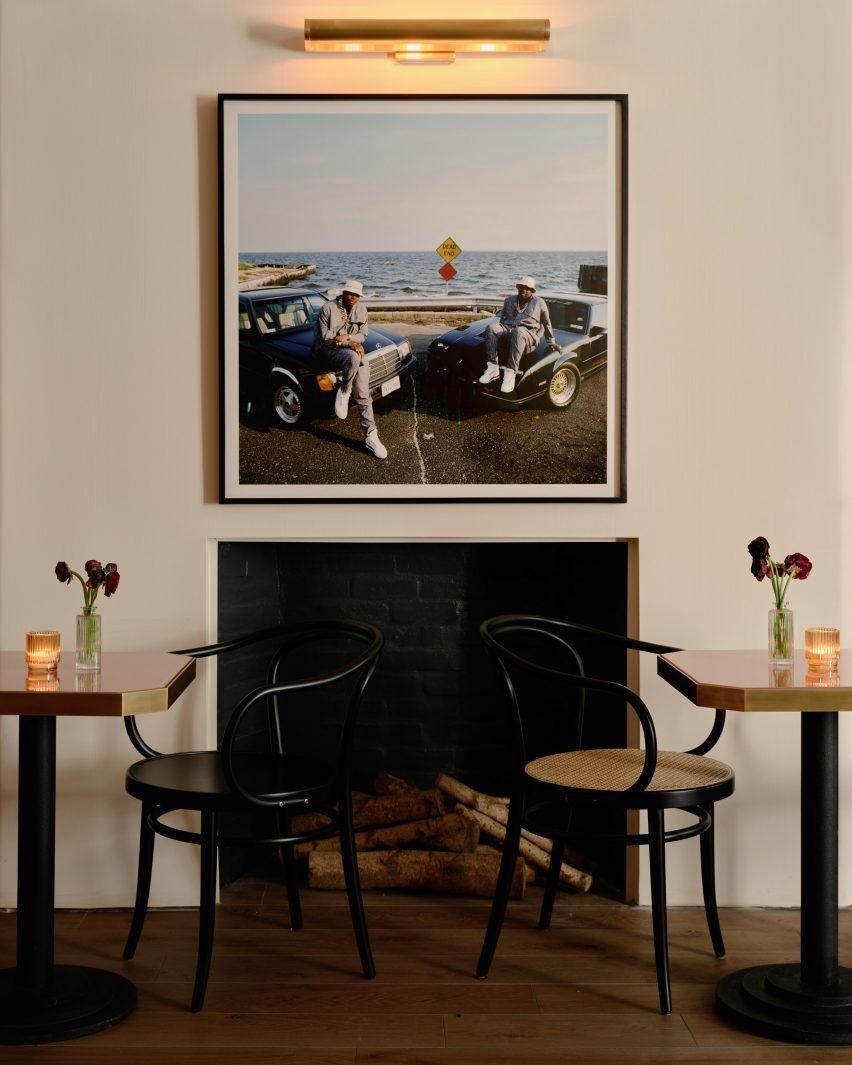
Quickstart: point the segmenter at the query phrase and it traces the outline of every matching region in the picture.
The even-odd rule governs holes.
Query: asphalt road
[[[410,325],[394,322],[391,329],[410,336],[420,364],[400,390],[374,405],[379,434],[389,453],[387,460],[378,460],[365,450],[354,405],[345,421],[334,418],[317,420],[295,431],[276,429],[265,431],[240,425],[240,484],[331,485],[599,484],[606,480],[606,369],[584,381],[576,401],[564,412],[548,408],[544,399],[510,412],[478,405],[462,411],[428,375],[426,350],[434,336],[445,331],[446,326]]]

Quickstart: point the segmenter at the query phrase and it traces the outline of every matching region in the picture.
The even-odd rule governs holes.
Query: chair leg
[[[150,804],[143,802],[141,812],[136,895],[131,924],[122,957],[127,961],[133,958],[141,935],[147,912],[152,874],[155,834],[148,824],[148,817],[154,811]]]
[[[671,994],[668,959],[667,934],[665,855],[664,815],[662,810],[647,810],[648,826],[653,933],[658,987],[661,1013],[668,1014],[672,1012]]]
[[[201,815],[200,878],[200,897],[198,951],[195,979],[191,1004],[192,1013],[202,1009],[206,992],[212,955],[215,920],[217,862],[217,819],[214,811],[203,811]]]
[[[347,895],[354,934],[364,977],[370,979],[375,978],[376,972],[370,945],[365,912],[363,904],[355,843],[351,801],[351,794],[347,786],[339,803],[340,821],[341,858]]]
[[[291,930],[296,931],[303,927],[303,923],[297,867],[293,844],[283,844],[281,848],[281,856],[284,869],[285,881],[290,919]]]
[[[505,915],[516,863],[521,831],[522,806],[523,802],[521,796],[513,796],[510,805],[502,856],[488,924],[475,975],[482,980],[487,976],[493,959]]]
[[[560,872],[565,846],[565,840],[553,840],[550,863],[547,872],[538,925],[539,930],[547,930],[550,926],[560,876]]]
[[[710,827],[700,835],[700,853],[702,884],[705,912],[713,949],[716,957],[721,958],[725,956],[725,948],[718,914],[715,885],[715,827],[714,804],[707,804],[706,809],[710,816]]]

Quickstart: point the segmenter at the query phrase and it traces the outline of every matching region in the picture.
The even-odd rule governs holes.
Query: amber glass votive
[[[26,632],[26,661],[29,673],[47,673],[56,671],[60,658],[60,632],[51,630]]]
[[[816,627],[805,629],[805,654],[809,671],[815,673],[836,673],[838,668],[840,649],[840,632],[838,628]]]

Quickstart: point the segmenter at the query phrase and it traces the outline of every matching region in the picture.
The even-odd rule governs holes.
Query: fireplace
[[[218,636],[223,639],[279,622],[337,616],[372,622],[382,629],[386,642],[380,666],[365,696],[357,732],[353,779],[355,788],[366,791],[378,770],[387,770],[420,787],[431,787],[438,772],[448,773],[482,792],[506,794],[511,761],[502,690],[482,647],[478,631],[481,620],[500,613],[525,612],[559,616],[618,633],[628,633],[630,546],[628,541],[418,541],[222,541],[218,547]],[[254,665],[250,659],[220,660],[218,682],[220,735],[231,709],[244,692]],[[593,855],[598,866],[596,879],[623,896],[625,888],[624,851],[620,848]],[[627,667],[624,654],[590,654],[586,662],[588,672],[625,683]],[[589,721],[587,742],[602,746],[624,743],[627,715],[620,724],[607,717],[606,731],[594,735],[598,722]],[[234,880],[246,865],[246,856],[224,853],[222,861],[222,882]]]

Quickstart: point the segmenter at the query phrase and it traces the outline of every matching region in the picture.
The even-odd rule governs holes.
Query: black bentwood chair
[[[201,846],[199,944],[191,1010],[198,1011],[203,1007],[213,947],[218,846],[279,845],[283,857],[291,928],[300,929],[302,920],[293,844],[340,833],[342,861],[350,912],[364,977],[375,976],[362,899],[354,839],[350,781],[350,755],[359,704],[383,646],[382,633],[370,624],[337,620],[277,626],[217,644],[175,652],[200,658],[232,653],[263,642],[272,643],[267,683],[250,691],[232,711],[219,750],[161,754],[144,743],[133,716],[124,719],[132,743],[145,757],[127,770],[126,790],[142,802],[137,895],[124,955],[125,960],[134,956],[146,915],[151,879],[155,834]],[[178,809],[200,812],[200,832],[185,831],[164,824],[162,818]],[[326,815],[330,823],[303,833],[294,828],[293,816],[316,812]],[[222,815],[249,814],[250,830],[229,835]]]
[[[480,631],[486,647],[496,661],[508,696],[513,743],[519,760],[510,800],[505,848],[487,929],[476,972],[481,979],[487,976],[495,952],[507,904],[522,828],[552,840],[552,853],[538,926],[544,930],[550,925],[565,843],[594,839],[649,846],[653,935],[661,1013],[672,1012],[668,959],[665,872],[665,843],[699,835],[704,907],[715,956],[725,956],[715,897],[714,834],[714,803],[734,792],[734,774],[729,766],[704,756],[717,742],[724,726],[725,712],[717,709],[712,729],[705,740],[686,754],[659,750],[652,716],[640,696],[622,684],[587,676],[575,641],[589,648],[599,641],[614,647],[658,654],[678,649],[639,641],[562,620],[526,615],[505,615],[484,621]],[[638,719],[645,748],[588,749],[583,747],[584,711],[614,710],[622,721],[626,702]],[[572,810],[592,806],[624,815],[625,831],[616,835],[572,829]],[[545,706],[555,708],[561,734],[542,738],[542,713]],[[681,810],[696,818],[684,827],[665,830],[665,810]],[[637,835],[626,832],[629,811],[645,811],[648,831]],[[527,762],[528,736],[535,735],[543,754]]]

